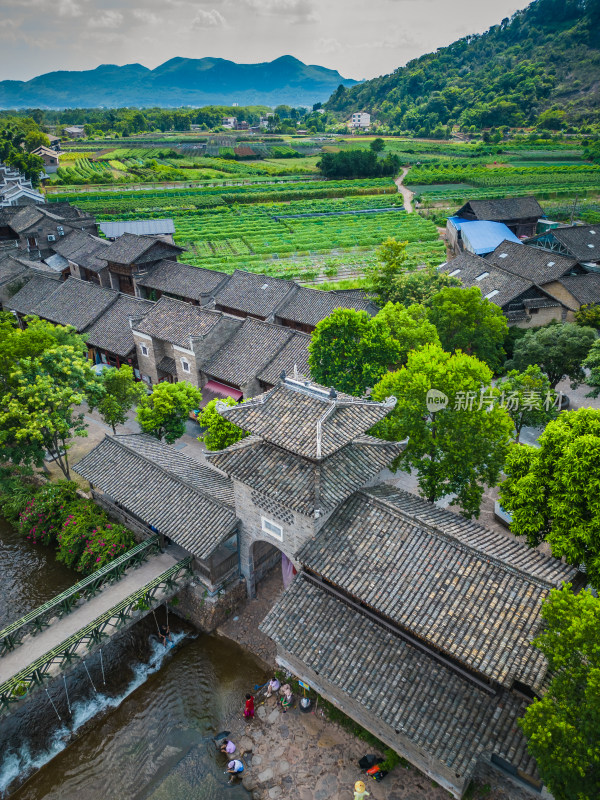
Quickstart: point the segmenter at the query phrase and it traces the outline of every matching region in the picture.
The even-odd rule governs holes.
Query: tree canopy
[[[155,385],[150,395],[144,395],[137,408],[137,420],[142,430],[160,440],[164,439],[168,444],[172,444],[185,433],[185,422],[188,418],[190,411],[199,409],[202,399],[201,391],[186,381],[174,383],[163,382]]]
[[[473,355],[488,364],[492,370],[497,371],[501,365],[504,354],[503,343],[508,331],[507,321],[500,307],[483,298],[479,287],[464,288],[448,287],[442,289],[430,299],[428,315],[430,320],[436,327],[443,347],[450,352],[461,351],[469,355]]]
[[[406,363],[410,351],[426,344],[439,344],[440,340],[435,326],[428,320],[426,307],[415,303],[406,309],[402,304],[389,302],[380,310],[375,319],[384,323],[388,329],[390,338],[398,345],[398,352],[394,365],[398,366]]]
[[[87,430],[83,414],[76,409],[85,399],[97,397],[100,390],[99,382],[85,356],[84,340],[70,327],[55,326],[35,318],[29,318],[29,326],[24,330],[14,328],[7,317],[0,319],[0,444],[4,458],[16,464],[42,466],[46,452],[51,452],[64,475],[70,477],[68,454],[70,437],[87,436]]]
[[[587,590],[575,595],[567,584],[562,590],[553,590],[542,607],[545,629],[533,642],[547,658],[550,671],[553,675],[549,688],[541,700],[535,700],[527,709],[520,723],[528,740],[528,748],[536,760],[542,779],[556,800],[596,800],[600,795],[600,658],[600,600]]]
[[[233,423],[226,419],[217,411],[216,406],[217,402],[221,402],[228,406],[235,406],[238,404],[231,398],[226,398],[220,401],[216,400],[211,400],[202,411],[198,419],[200,426],[205,427],[206,431],[202,435],[199,440],[204,442],[208,450],[212,451],[224,449],[248,436],[247,432],[243,430]]]
[[[511,371],[497,383],[496,388],[501,394],[501,402],[514,423],[515,442],[519,443],[522,427],[542,427],[557,416],[559,410],[556,405],[558,398],[550,386],[549,380],[537,365],[529,365],[523,373],[516,370]]]
[[[544,432],[539,438],[539,448],[514,445],[509,449],[504,470],[506,478],[499,487],[502,505],[512,516],[511,531],[518,536],[524,535],[532,548],[547,540],[554,557],[563,558],[574,566],[585,565],[589,581],[594,586],[600,589],[600,504],[600,411],[587,408],[562,413],[556,420],[549,422]]]
[[[389,154],[381,159],[372,149],[367,150],[357,149],[349,149],[333,153],[323,153],[317,165],[324,176],[328,178],[343,179],[394,176],[400,171],[400,158],[394,154]]]
[[[140,402],[146,394],[145,384],[135,381],[132,367],[124,363],[119,369],[112,368],[104,370],[100,377],[102,389],[102,395],[97,404],[98,410],[104,422],[112,427],[113,433],[116,433],[116,425],[125,423],[127,419],[127,413],[133,406]],[[90,411],[94,408],[94,403],[90,401]]]
[[[409,353],[406,366],[395,372],[388,372],[373,389],[371,398],[380,401],[391,395],[397,398],[396,407],[373,430],[373,434],[394,442],[409,437],[408,446],[392,467],[416,471],[421,492],[432,503],[447,494],[455,494],[464,515],[468,517],[478,516],[485,485],[495,485],[500,472],[513,426],[510,417],[496,401],[497,397],[491,390],[492,372],[486,364],[473,357],[460,352],[453,355],[446,352],[438,345],[430,344]],[[431,389],[446,397],[447,405],[432,406],[427,400]]]
[[[333,311],[331,315],[317,324],[309,346],[309,364],[312,377],[319,383],[356,396],[361,396],[368,387],[372,387],[385,373],[390,365],[395,364],[399,354],[399,345],[390,337],[387,323],[377,317],[373,318],[366,312],[340,308]]]
[[[585,380],[585,375],[582,365],[596,337],[596,333],[592,328],[579,326],[572,323],[555,323],[542,328],[530,330],[514,344],[514,357],[505,365],[509,369],[524,370],[527,366],[538,364],[548,377],[551,386],[554,390],[557,384],[565,378],[570,378],[572,389]]]

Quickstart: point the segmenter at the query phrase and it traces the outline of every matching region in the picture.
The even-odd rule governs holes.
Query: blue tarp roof
[[[484,255],[493,251],[502,241],[507,240],[511,242],[522,244],[516,235],[503,223],[488,221],[464,221],[460,226],[463,248],[478,255]]]
[[[99,222],[100,229],[107,238],[117,238],[124,233],[130,233],[140,235],[160,235],[173,234],[175,230],[173,219],[143,219],[139,220],[135,220],[112,222]]]
[[[456,230],[460,231],[462,226],[467,220],[458,216],[451,216],[446,219],[454,226]]]

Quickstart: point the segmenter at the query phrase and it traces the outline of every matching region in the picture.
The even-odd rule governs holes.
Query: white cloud
[[[337,53],[342,51],[343,47],[341,43],[338,39],[334,38],[329,38],[325,37],[318,40],[316,44],[316,48],[317,52],[324,53]]]
[[[97,29],[110,29],[119,27],[123,22],[123,15],[121,12],[113,10],[105,10],[91,18],[88,24],[90,28]]]
[[[192,24],[196,28],[206,28],[223,27],[227,24],[225,19],[221,13],[215,9],[207,10],[199,9],[197,12]]]
[[[82,3],[77,2],[77,0],[59,0],[56,6],[59,16],[66,17],[80,17],[83,13]]]
[[[266,16],[286,16],[290,18],[292,22],[318,22],[320,18],[318,13],[312,0],[243,0],[243,2],[257,13]]]
[[[154,25],[159,23],[160,19],[157,15],[152,12],[142,8],[135,8],[132,13],[134,18],[139,21],[147,24]]]

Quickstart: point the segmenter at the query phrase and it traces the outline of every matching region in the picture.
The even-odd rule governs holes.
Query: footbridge
[[[121,630],[147,614],[179,592],[192,576],[192,557],[178,559],[179,547],[161,552],[158,536],[146,540],[98,571],[0,631],[0,715],[6,714],[56,677],[63,674]]]

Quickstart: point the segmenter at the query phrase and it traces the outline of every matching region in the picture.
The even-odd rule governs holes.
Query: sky
[[[289,53],[308,64],[316,64],[338,70],[344,77],[363,79],[385,74],[412,59],[471,33],[480,33],[528,4],[525,0],[335,0],[0,0],[0,79],[27,80],[39,74],[61,69],[92,69],[101,64],[140,63],[152,69],[175,56],[194,58],[219,57],[243,63],[265,62]]]

